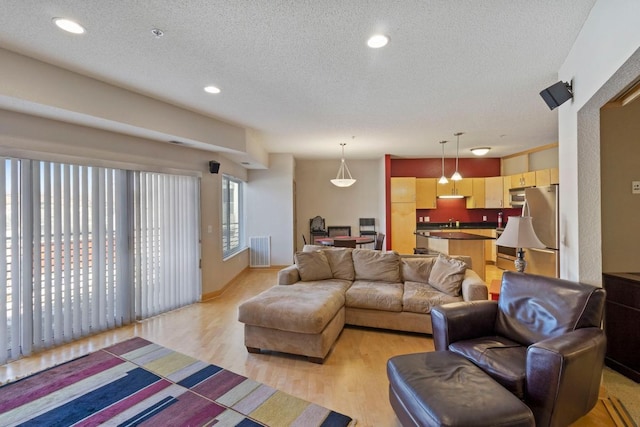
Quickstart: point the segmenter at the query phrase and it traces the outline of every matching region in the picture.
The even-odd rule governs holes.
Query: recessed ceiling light
[[[483,156],[487,154],[490,150],[490,147],[476,147],[478,148],[473,148],[470,150],[474,155],[479,156]]]
[[[382,35],[378,34],[373,36],[368,39],[367,44],[369,47],[374,48],[380,48],[386,46],[389,41],[389,37],[385,36],[387,35]]]
[[[79,24],[71,20],[63,18],[53,18],[53,23],[61,29],[68,32],[75,34],[81,34],[85,32],[85,29]]]
[[[208,86],[204,88],[205,91],[209,93],[216,94],[220,93],[221,91],[218,87],[212,86]]]

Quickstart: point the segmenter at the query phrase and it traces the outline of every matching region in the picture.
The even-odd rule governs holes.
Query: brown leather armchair
[[[499,300],[454,303],[436,307],[431,312],[434,342],[436,351],[448,350],[463,356],[472,362],[523,401],[533,412],[537,426],[567,426],[590,411],[597,402],[606,348],[606,336],[601,328],[606,292],[601,288],[570,281],[514,272],[504,272]]]

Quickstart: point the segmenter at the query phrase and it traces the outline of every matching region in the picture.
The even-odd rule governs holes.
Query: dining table
[[[315,242],[319,243],[325,246],[334,246],[334,240],[356,240],[356,245],[360,245],[360,246],[365,244],[374,243],[374,238],[367,236],[333,236],[335,237],[315,238]]]

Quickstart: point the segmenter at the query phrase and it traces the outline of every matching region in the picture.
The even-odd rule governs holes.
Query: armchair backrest
[[[495,329],[498,334],[524,345],[529,345],[548,338],[555,337],[580,328],[591,327],[600,327],[603,316],[605,300],[605,291],[601,288],[572,281],[528,274],[505,271],[503,275],[498,305],[498,312]]]

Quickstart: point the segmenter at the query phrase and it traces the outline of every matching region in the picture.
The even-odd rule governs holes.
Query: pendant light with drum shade
[[[462,180],[463,178],[461,174],[460,174],[458,170],[459,156],[459,136],[463,134],[463,132],[458,132],[453,135],[457,137],[456,154],[456,168],[454,173],[451,178],[451,180],[456,181]]]
[[[342,155],[340,167],[338,171],[337,175],[335,179],[330,179],[331,183],[338,187],[349,187],[355,183],[357,179],[353,179],[344,158],[344,147],[347,143],[340,143],[342,150]],[[348,178],[345,176],[348,175]]]
[[[445,175],[444,164],[445,159],[444,156],[444,147],[447,142],[448,141],[444,140],[439,142],[441,144],[442,148],[442,174],[438,182],[440,184],[447,184],[448,180]]]

